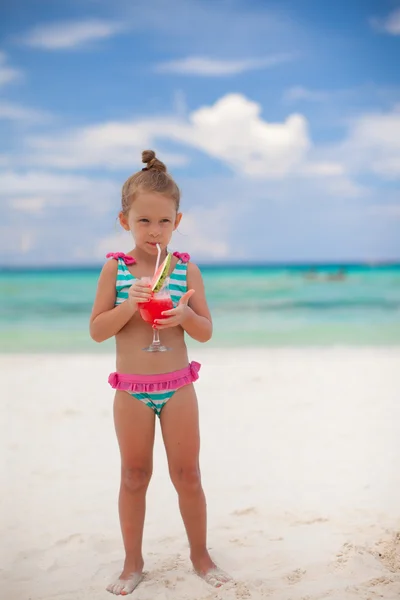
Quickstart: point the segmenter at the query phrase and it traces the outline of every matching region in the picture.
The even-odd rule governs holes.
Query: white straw
[[[158,252],[157,261],[156,260],[155,272],[153,273],[156,273],[158,269],[160,260],[161,252],[161,246],[158,244],[156,244]]]

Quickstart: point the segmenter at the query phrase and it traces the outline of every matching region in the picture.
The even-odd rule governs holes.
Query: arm
[[[189,262],[187,269],[187,284],[188,290],[194,290],[194,292],[190,297],[188,302],[187,311],[182,326],[188,335],[199,342],[206,342],[211,339],[213,330],[212,319],[208,306],[205,293],[205,289],[203,279],[200,270],[196,264]]]
[[[118,263],[114,259],[105,263],[100,275],[95,299],[90,320],[90,334],[93,340],[100,343],[116,335],[126,324],[132,317],[137,309],[137,305],[129,301],[125,301],[121,304],[115,307],[115,286]]]
[[[206,342],[212,337],[212,322],[210,312],[207,305],[203,281],[199,268],[194,263],[189,263],[187,270],[187,282],[188,290],[182,297],[179,302],[177,307],[162,313],[166,318],[156,320],[157,329],[163,329],[173,327],[180,325],[188,335],[200,342]]]

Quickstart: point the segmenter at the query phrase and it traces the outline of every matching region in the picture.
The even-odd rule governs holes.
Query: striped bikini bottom
[[[125,374],[114,372],[109,375],[108,381],[112,388],[118,390],[125,391],[151,408],[159,418],[163,408],[167,402],[174,394],[178,389],[195,381],[199,378],[200,363],[192,361],[188,366],[182,369],[168,373],[145,375]]]

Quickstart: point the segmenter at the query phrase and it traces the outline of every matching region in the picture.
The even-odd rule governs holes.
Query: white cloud
[[[110,169],[131,168],[143,149],[157,145],[157,140],[164,139],[175,141],[194,147],[223,162],[237,172],[250,177],[281,178],[300,166],[311,144],[308,135],[308,125],[305,118],[298,114],[289,115],[283,123],[269,123],[261,118],[261,106],[239,94],[230,94],[220,99],[212,106],[203,107],[191,113],[188,118],[154,118],[143,121],[104,123],[58,136],[29,138],[29,147],[32,152],[28,159],[31,164],[63,168],[104,167]],[[163,161],[171,167],[184,165],[187,160],[183,155],[172,155],[162,154]]]
[[[12,67],[8,66],[7,61],[7,57],[5,53],[0,51],[0,87],[9,83],[20,80],[22,77],[22,72],[19,70]]]
[[[227,60],[196,56],[186,58],[167,62],[159,64],[155,67],[156,72],[169,74],[171,73],[183,75],[208,76],[214,77],[236,75],[249,71],[258,70],[269,68],[285,63],[294,59],[294,55],[290,54],[276,54],[268,57],[256,59],[233,59]]]
[[[222,203],[212,208],[197,207],[184,212],[179,231],[174,232],[172,240],[173,249],[175,250],[187,252],[192,256],[193,260],[222,259],[229,257],[231,250],[229,240],[229,235],[231,227],[230,219],[231,207],[226,203]]]
[[[291,102],[302,101],[321,102],[326,100],[329,98],[329,94],[327,92],[320,90],[313,90],[300,86],[294,86],[285,91],[284,96],[284,101],[289,103]]]
[[[228,94],[217,101],[214,105],[201,107],[187,116],[155,117],[150,119],[102,123],[84,128],[47,136],[27,137],[27,150],[24,156],[25,164],[46,168],[71,169],[100,168],[112,170],[139,169],[141,151],[145,148],[158,148],[160,141],[174,142],[200,150],[229,167],[236,173],[249,178],[279,180],[291,175],[307,177],[344,177],[346,171],[339,153],[333,156],[321,156],[319,148],[313,145],[308,132],[308,122],[302,114],[290,113],[283,122],[271,123],[262,118],[260,105],[239,94]],[[185,155],[160,152],[160,156],[170,168],[184,165],[189,161]]]
[[[5,154],[0,154],[0,168],[5,168],[10,166],[10,156],[9,156]]]
[[[42,123],[50,120],[51,116],[43,111],[38,110],[23,106],[13,103],[4,101],[0,101],[0,120],[21,121],[36,123]]]
[[[371,163],[371,170],[376,173],[390,179],[397,178],[400,176],[400,153],[395,156],[388,156],[381,158],[374,159]]]
[[[132,236],[130,232],[127,232],[120,227],[119,223],[116,223],[117,231],[100,238],[92,248],[88,257],[88,248],[77,248],[76,257],[84,256],[93,260],[100,261],[104,260],[107,253],[112,252],[128,252],[133,248],[134,244]]]
[[[21,173],[11,170],[0,172],[0,199],[4,198],[19,211],[23,210],[33,212],[46,206],[77,206],[88,207],[95,212],[98,213],[108,209],[113,200],[118,204],[120,196],[119,186],[110,180],[89,178],[89,177],[32,170]]]
[[[370,171],[382,177],[395,179],[400,177],[400,107],[395,107],[392,111],[384,113],[368,113],[360,116],[352,123],[348,137],[345,142],[336,148],[335,152],[340,153],[347,162],[350,168],[355,171],[362,172]]]
[[[393,35],[400,35],[400,8],[397,8],[390,13],[384,20],[378,19],[372,19],[371,22],[374,27],[388,34]]]
[[[74,49],[84,46],[93,41],[110,38],[123,30],[121,23],[93,19],[84,21],[69,21],[49,24],[38,26],[28,33],[23,39],[24,43],[32,47],[48,50],[55,50]]]
[[[312,143],[306,118],[302,114],[291,113],[281,122],[269,122],[262,117],[260,105],[239,94],[228,94],[210,106],[201,107],[185,117],[154,117],[150,119],[104,123],[51,136],[28,138],[28,152],[24,158],[26,163],[44,168],[71,169],[95,168],[114,170],[128,169],[132,172],[140,168],[140,152],[147,147],[158,149],[160,142],[172,142],[201,151],[228,167],[236,174],[248,180],[269,180],[269,190],[273,181],[282,186],[284,181],[291,181],[295,188],[301,179],[307,180],[310,191],[319,189],[324,196],[353,198],[367,194],[368,190],[353,179],[355,175],[371,172],[382,178],[395,178],[400,176],[400,109],[385,113],[374,113],[361,115],[351,123],[348,135],[342,142],[328,146]],[[78,197],[86,192],[90,196],[93,179],[54,175],[54,182],[62,182],[65,177],[65,185],[58,187],[56,198],[64,197],[60,187],[73,197],[78,184]],[[184,165],[188,161],[184,155],[158,152],[169,167]],[[49,189],[33,185],[32,196],[37,197],[49,194]],[[15,195],[25,197],[28,189],[21,185],[26,175],[19,182]],[[32,171],[30,177],[37,176],[36,171]],[[45,171],[47,183],[50,174]]]
[[[9,202],[10,207],[15,210],[32,214],[39,213],[42,211],[46,204],[46,199],[43,197],[27,196],[29,197],[22,197],[12,198]]]
[[[188,125],[176,129],[174,137],[201,149],[211,156],[224,162],[237,172],[250,177],[275,178],[282,178],[300,165],[311,145],[308,133],[308,125],[306,120],[301,114],[291,114],[283,123],[269,123],[261,118],[261,106],[239,94],[230,94],[217,101],[214,105],[201,108],[191,114]]]
[[[112,170],[129,169],[133,170],[140,168],[140,159],[142,150],[153,146],[153,141],[158,132],[162,132],[167,122],[170,126],[173,122],[155,118],[154,119],[134,122],[111,122],[92,126],[63,133],[59,136],[29,138],[28,143],[31,153],[27,158],[30,164],[66,169],[104,168]],[[161,158],[169,166],[181,166],[187,164],[187,158],[183,155],[164,153]]]
[[[310,177],[321,177],[340,176],[345,175],[345,169],[343,165],[338,162],[314,162],[310,161],[301,167],[300,172],[304,175]]]
[[[314,195],[316,192],[322,198],[330,197],[339,198],[357,198],[368,194],[368,189],[352,179],[345,163],[339,155],[335,155],[341,162],[317,160],[314,157],[320,153],[320,149],[316,147],[311,153],[312,157],[310,156],[304,161],[292,178],[293,184],[293,193],[304,189],[306,195]]]
[[[369,195],[370,191],[367,187],[361,185],[354,181],[348,176],[335,176],[331,177],[326,177],[323,182],[323,184],[320,188],[320,192],[321,198],[326,197],[343,198],[347,199],[352,198],[357,198]]]

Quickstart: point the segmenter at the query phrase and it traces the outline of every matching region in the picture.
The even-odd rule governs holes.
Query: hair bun
[[[157,157],[154,151],[152,150],[144,150],[142,153],[142,162],[144,163],[148,163]]]
[[[142,153],[142,162],[148,166],[143,170],[151,170],[149,169],[165,172],[167,172],[167,169],[164,163],[157,159],[154,150],[144,150]]]

